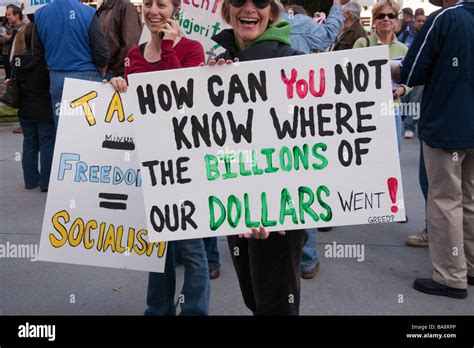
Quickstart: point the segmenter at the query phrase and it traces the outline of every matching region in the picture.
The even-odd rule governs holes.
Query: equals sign
[[[99,202],[99,207],[107,209],[118,210],[124,210],[128,209],[126,203],[114,202],[103,201]],[[127,201],[128,197],[128,195],[121,194],[103,193],[99,193],[99,198],[107,200],[118,201]]]

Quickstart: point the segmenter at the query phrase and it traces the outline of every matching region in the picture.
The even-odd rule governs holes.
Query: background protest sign
[[[216,55],[223,52],[223,48],[214,42],[211,38],[222,30],[230,27],[222,21],[221,13],[221,6],[222,0],[183,0],[181,6],[182,10],[180,16],[179,22],[181,30],[186,37],[200,42],[203,46],[205,51],[206,60],[214,54]],[[149,31],[145,24],[142,33],[140,43],[148,42],[151,38]]]
[[[24,6],[23,13],[26,14],[31,14],[35,12],[38,9],[54,1],[52,0],[23,0]]]
[[[135,126],[139,159],[143,169],[145,208],[151,240],[174,240],[244,233],[251,227],[264,226],[270,231],[400,221],[405,217],[393,106],[387,46],[366,49],[250,62],[218,67],[209,67],[131,75],[129,93],[133,93],[137,103]]]
[[[40,244],[39,260],[77,264],[160,272],[164,270],[166,243],[147,243],[147,233],[141,184],[142,180],[135,145],[135,138],[132,124],[133,116],[129,105],[110,85],[74,79],[66,79],[64,86],[61,113]]]

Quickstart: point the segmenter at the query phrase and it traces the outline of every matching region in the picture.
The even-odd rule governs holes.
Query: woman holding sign
[[[262,226],[260,229],[252,229],[251,233],[239,236],[228,236],[228,242],[246,306],[256,315],[298,315],[300,299],[300,262],[302,250],[307,233],[302,230],[269,234]],[[279,0],[224,0],[222,7],[222,17],[233,29],[224,30],[212,39],[226,49],[225,53],[218,57],[217,61],[211,61],[208,65],[223,64],[231,64],[233,60],[248,61],[298,55],[299,53],[290,47],[291,43],[289,37],[291,29],[289,23],[279,21],[283,8]]]
[[[134,47],[129,51],[125,64],[125,76],[130,74],[175,69],[198,66],[205,61],[203,47],[199,42],[188,39],[181,35],[178,22],[181,0],[144,0],[143,11],[145,22],[151,34],[151,41]],[[174,301],[176,282],[175,259],[175,251],[179,250],[185,269],[185,279],[179,302],[181,306],[181,315],[207,315],[209,310],[210,285],[209,280],[209,273],[205,247],[202,239],[192,239],[173,242],[168,242],[165,273],[150,273],[148,287],[146,315],[176,315],[176,307]],[[115,77],[110,82],[118,92],[127,92],[127,81],[121,77]]]

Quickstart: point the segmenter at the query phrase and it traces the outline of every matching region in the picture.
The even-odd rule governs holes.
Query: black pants
[[[300,268],[301,252],[307,237],[305,230],[287,231],[285,236],[276,233],[271,233],[268,239],[264,240],[247,239],[236,236],[228,236],[228,242],[233,261],[237,274],[240,286],[246,306],[256,315],[299,315],[300,293]]]
[[[2,57],[5,73],[5,79],[10,79],[11,75],[11,70],[9,58],[9,55],[2,55]]]

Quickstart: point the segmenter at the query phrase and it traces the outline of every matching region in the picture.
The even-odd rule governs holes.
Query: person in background
[[[305,230],[296,230],[285,232],[268,233],[261,225],[259,229],[253,228],[250,233],[239,236],[228,236],[229,247],[243,297],[246,305],[254,315],[298,315],[300,302],[300,264],[302,248],[307,237]],[[236,59],[240,61],[248,61],[298,55],[301,54],[291,47],[290,34],[291,28],[288,22],[280,21],[280,16],[284,9],[279,0],[264,0],[260,1],[244,0],[224,0],[221,9],[222,17],[227,24],[231,25],[232,29],[227,29],[214,36],[213,40],[227,50],[217,58],[217,64],[229,64]],[[253,20],[253,24],[245,23],[242,18]],[[209,65],[216,66],[216,61],[209,61]],[[234,250],[240,251],[237,255]]]
[[[398,41],[395,34],[396,22],[399,10],[398,5],[388,0],[381,0],[375,4],[372,10],[372,19],[374,24],[375,32],[367,38],[361,38],[356,41],[353,48],[362,48],[370,46],[388,45],[390,59],[404,57],[409,48]],[[400,112],[400,98],[411,91],[404,85],[399,85],[392,81],[393,95],[395,107],[395,118],[397,133],[397,139],[399,151],[400,152],[403,135],[403,127]]]
[[[401,25],[398,32],[395,34],[400,35],[407,31],[408,32],[412,31],[413,23],[413,18],[414,14],[412,9],[407,7],[402,9],[402,20]]]
[[[106,40],[100,25],[100,21],[94,9],[76,0],[62,0],[52,2],[36,10],[35,15],[34,49],[36,53],[45,55],[46,62],[50,73],[50,91],[56,129],[58,126],[60,110],[64,81],[66,77],[100,82],[105,75],[109,57]]]
[[[410,32],[405,31],[403,35],[399,35],[399,38],[400,42],[404,43],[407,47],[410,47],[415,37],[420,30],[426,20],[426,16],[423,14],[417,14],[416,16],[415,14],[412,30],[408,31]]]
[[[425,201],[425,206],[427,205],[428,197],[428,189],[429,185],[425,166],[422,141],[420,139],[420,150],[419,173],[419,179],[420,187],[422,191]],[[425,227],[422,232],[408,236],[406,240],[406,244],[410,246],[417,247],[429,247],[428,227],[425,223]],[[435,6],[446,8],[452,6],[456,4],[458,0],[430,0],[430,3]],[[416,40],[424,40],[427,33],[426,30],[422,30],[418,36],[417,36]],[[430,22],[433,20],[440,11],[440,9],[429,16],[428,21]]]
[[[17,35],[14,55],[12,60],[13,64],[13,69],[20,95],[18,115],[24,135],[22,161],[23,175],[26,189],[33,189],[39,186],[42,192],[48,191],[55,141],[55,130],[49,85],[49,74],[43,56],[35,54],[32,48],[32,34],[35,26],[30,22],[25,28],[19,31]],[[38,155],[40,155],[40,166],[38,166]]]
[[[323,52],[331,46],[335,42],[342,27],[343,19],[342,10],[340,4],[340,0],[333,0],[333,5],[326,20],[326,24],[322,25],[318,24],[311,18],[306,15],[294,13],[290,19],[290,14],[286,11],[282,13],[282,19],[290,23],[291,25],[291,32],[290,37],[293,48],[303,53],[308,54],[312,52]],[[293,6],[288,6],[286,7],[290,8]]]
[[[220,257],[217,242],[218,242],[217,237],[211,237],[209,238],[204,238],[205,249],[206,251],[208,263],[209,273],[209,279],[213,280],[220,276],[220,261],[219,263]]]
[[[0,37],[0,43],[2,46],[2,54],[3,64],[5,71],[5,81],[11,78],[11,63],[10,65],[12,51],[12,47],[14,43],[16,34],[25,26],[24,19],[21,8],[13,4],[9,4],[6,8],[5,17],[7,23],[4,28]],[[15,134],[21,134],[22,130],[21,126],[14,129],[13,132]]]
[[[404,8],[402,11],[403,16],[402,23],[400,30],[397,35],[398,40],[408,46],[413,41],[414,35],[414,19],[413,10],[410,8]]]
[[[419,137],[423,144],[424,160],[429,183],[429,189],[427,209],[427,219],[429,234],[429,248],[433,269],[431,278],[417,278],[413,284],[414,289],[427,294],[462,299],[468,296],[467,289],[468,285],[474,285],[474,124],[473,119],[474,100],[473,96],[474,86],[474,44],[474,3],[463,1],[455,5],[433,13],[411,47],[401,65],[401,81],[410,86],[425,85],[419,125]]]
[[[5,71],[5,80],[10,79],[11,74],[10,59],[12,44],[16,35],[19,30],[25,26],[25,24],[23,21],[23,16],[21,8],[13,4],[9,4],[6,8],[5,18],[7,22],[4,28],[3,33],[0,37],[0,43],[2,46],[2,54],[3,64]]]
[[[416,125],[417,122],[414,118],[413,112],[415,105],[417,110],[421,104],[421,101],[423,93],[423,86],[417,86],[412,89],[409,95],[405,96],[401,98],[401,102],[406,105],[411,106],[408,108],[404,108],[405,110],[409,110],[409,114],[403,115],[404,137],[406,139],[412,139],[415,137]],[[415,15],[414,28],[414,32],[413,39],[417,36],[426,20],[425,14],[419,14]],[[409,47],[412,43],[412,41],[405,44]]]
[[[332,49],[333,51],[344,50],[353,48],[354,44],[359,38],[363,37],[367,37],[367,33],[360,22],[362,9],[360,4],[356,2],[349,2],[341,8],[343,9],[344,21],[343,30],[339,36],[338,40]]]
[[[291,33],[290,35],[292,48],[302,53],[307,54],[314,52],[322,52],[329,48],[337,38],[337,36],[342,27],[343,21],[342,10],[340,4],[340,0],[334,0],[328,17],[324,25],[315,23],[312,19],[305,14],[307,13],[302,7],[293,5],[287,5],[281,18],[291,24]],[[329,228],[322,228],[318,229],[307,229],[308,238],[304,246],[301,257],[301,275],[303,279],[312,279],[320,271],[320,258],[317,249],[317,231],[322,231],[326,232],[332,230]]]
[[[145,23],[151,34],[151,40],[143,44],[134,46],[128,53],[127,57],[129,64],[125,65],[125,78],[119,76],[111,79],[110,84],[118,91],[124,94],[127,90],[127,76],[131,74],[167,70],[174,70],[198,66],[205,61],[204,50],[201,44],[197,41],[188,39],[181,34],[178,21],[171,19],[173,13],[180,10],[181,0],[144,0],[143,7],[143,12]],[[146,315],[176,316],[175,294],[176,284],[176,255],[178,251],[185,269],[180,315],[208,315],[209,311],[210,289],[208,262],[203,239],[193,239],[168,242],[166,260],[164,273],[149,273]]]
[[[109,80],[115,76],[124,76],[124,71],[125,59],[127,54],[131,48],[139,43],[142,30],[141,23],[138,13],[134,5],[128,0],[105,0],[100,7],[97,12],[100,19],[103,31],[107,40],[107,44],[109,52],[108,73],[105,79]]]

